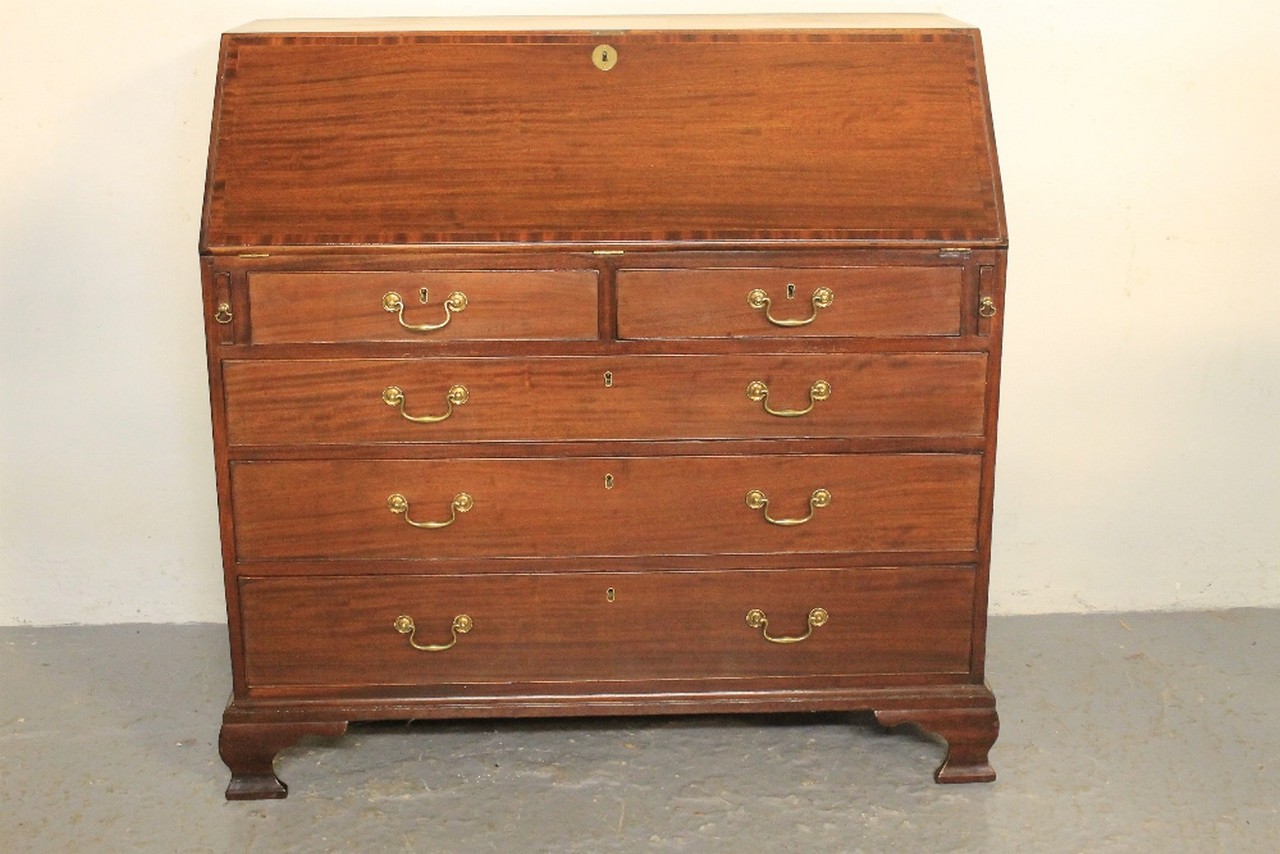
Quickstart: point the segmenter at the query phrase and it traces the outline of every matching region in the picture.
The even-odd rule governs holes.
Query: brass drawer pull
[[[402,389],[396,386],[388,386],[382,390],[382,399],[388,406],[397,407],[402,417],[409,421],[416,423],[436,423],[448,419],[453,413],[453,407],[465,404],[469,398],[469,393],[465,386],[459,385],[451,386],[446,395],[447,409],[443,414],[414,416],[409,414],[405,411],[405,395]]]
[[[233,315],[230,304],[226,302],[222,302],[218,304],[214,317],[215,321],[220,324],[229,324],[233,319]]]
[[[431,652],[440,652],[450,649],[457,643],[459,635],[469,633],[474,625],[472,618],[465,614],[460,614],[453,619],[451,626],[452,639],[449,643],[424,645],[416,642],[414,637],[416,630],[415,624],[411,617],[404,615],[398,616],[393,625],[397,632],[408,635],[409,644],[416,650]]]
[[[985,319],[989,319],[995,316],[997,309],[993,298],[989,296],[983,296],[980,301],[978,310],[979,316]]]
[[[429,323],[416,325],[407,323],[403,317],[405,306],[404,301],[400,294],[394,291],[383,294],[382,305],[384,310],[397,315],[400,325],[407,330],[417,332],[428,332],[438,330],[448,325],[452,318],[453,314],[461,312],[467,307],[468,301],[464,293],[457,291],[450,293],[444,302],[445,318],[442,322],[434,324]]]
[[[768,512],[768,499],[762,491],[753,489],[746,494],[746,505],[753,510],[761,510],[764,520],[771,524],[779,526],[796,526],[804,524],[813,519],[817,509],[828,506],[833,498],[828,490],[820,488],[812,492],[809,502],[810,509],[808,515],[800,519],[776,519],[771,517]]]
[[[451,502],[450,506],[451,514],[448,520],[441,522],[428,521],[422,522],[412,520],[408,515],[409,507],[408,500],[401,494],[396,493],[389,496],[387,500],[387,507],[392,513],[402,515],[407,523],[413,527],[427,529],[437,529],[450,526],[456,521],[459,513],[466,513],[475,505],[471,496],[464,492],[456,495]]]
[[[757,380],[748,384],[746,391],[747,396],[751,401],[761,402],[766,413],[779,417],[799,417],[807,414],[813,410],[818,401],[827,400],[831,395],[831,385],[823,380],[814,381],[809,390],[809,406],[801,410],[783,409],[772,409],[768,402],[769,388],[765,382]]]
[[[764,639],[772,643],[783,644],[791,644],[798,643],[807,639],[812,635],[814,629],[828,623],[829,615],[825,609],[819,607],[811,610],[808,615],[807,622],[808,628],[804,635],[796,637],[773,637],[768,634],[768,620],[764,612],[759,609],[751,609],[746,616],[746,622],[752,629],[760,629]]]
[[[811,297],[812,312],[809,317],[801,319],[780,319],[773,317],[770,311],[771,299],[763,289],[752,289],[747,296],[747,302],[752,309],[764,311],[766,319],[773,325],[786,328],[798,327],[808,325],[816,319],[819,310],[829,307],[834,302],[834,293],[830,288],[824,287],[816,288]]]

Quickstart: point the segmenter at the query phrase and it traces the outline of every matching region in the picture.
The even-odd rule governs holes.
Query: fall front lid
[[[796,241],[830,243],[956,242],[1001,246],[1006,237],[978,31],[948,22],[950,26],[887,30],[876,27],[781,28],[731,32],[691,29],[497,31],[245,32],[223,36],[201,248],[216,253],[268,248],[358,245],[614,244],[638,241],[752,244]],[[598,63],[602,44],[612,51],[608,71]]]

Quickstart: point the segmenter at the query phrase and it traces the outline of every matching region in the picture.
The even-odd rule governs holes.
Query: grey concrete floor
[[[706,717],[354,725],[343,739],[310,739],[280,755],[276,768],[292,789],[286,801],[226,803],[222,796],[227,774],[216,754],[217,727],[229,684],[224,628],[211,625],[0,629],[0,850],[8,851],[701,851],[1280,851],[1280,610],[1207,613],[1015,617],[992,620],[988,675],[999,701],[1003,732],[991,756],[1000,778],[991,785],[936,786],[930,778],[944,748],[917,730],[882,731],[864,715]]]

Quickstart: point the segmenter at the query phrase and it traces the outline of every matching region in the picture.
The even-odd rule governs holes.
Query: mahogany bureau
[[[871,710],[884,726],[913,722],[949,742],[938,782],[993,780],[987,756],[998,730],[994,698],[983,677],[1006,232],[978,31],[937,16],[779,16],[775,17],[261,22],[222,37],[200,248],[233,685],[219,746],[232,775],[227,798],[284,797],[273,757],[306,734],[340,735],[351,720],[524,716]]]

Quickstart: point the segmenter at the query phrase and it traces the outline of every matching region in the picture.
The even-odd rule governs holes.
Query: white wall
[[[1271,0],[1127,2],[1104,0],[877,2],[869,10],[943,11],[983,27],[1012,238],[992,597],[995,612],[1280,605],[1280,398],[1280,107],[1280,5]],[[257,2],[137,0],[113,4],[51,0],[6,9],[0,59],[0,624],[223,620],[196,256],[196,244],[218,33],[257,17],[393,14],[571,14],[644,12],[853,11],[849,4],[728,3],[705,0],[660,6],[619,2]]]

